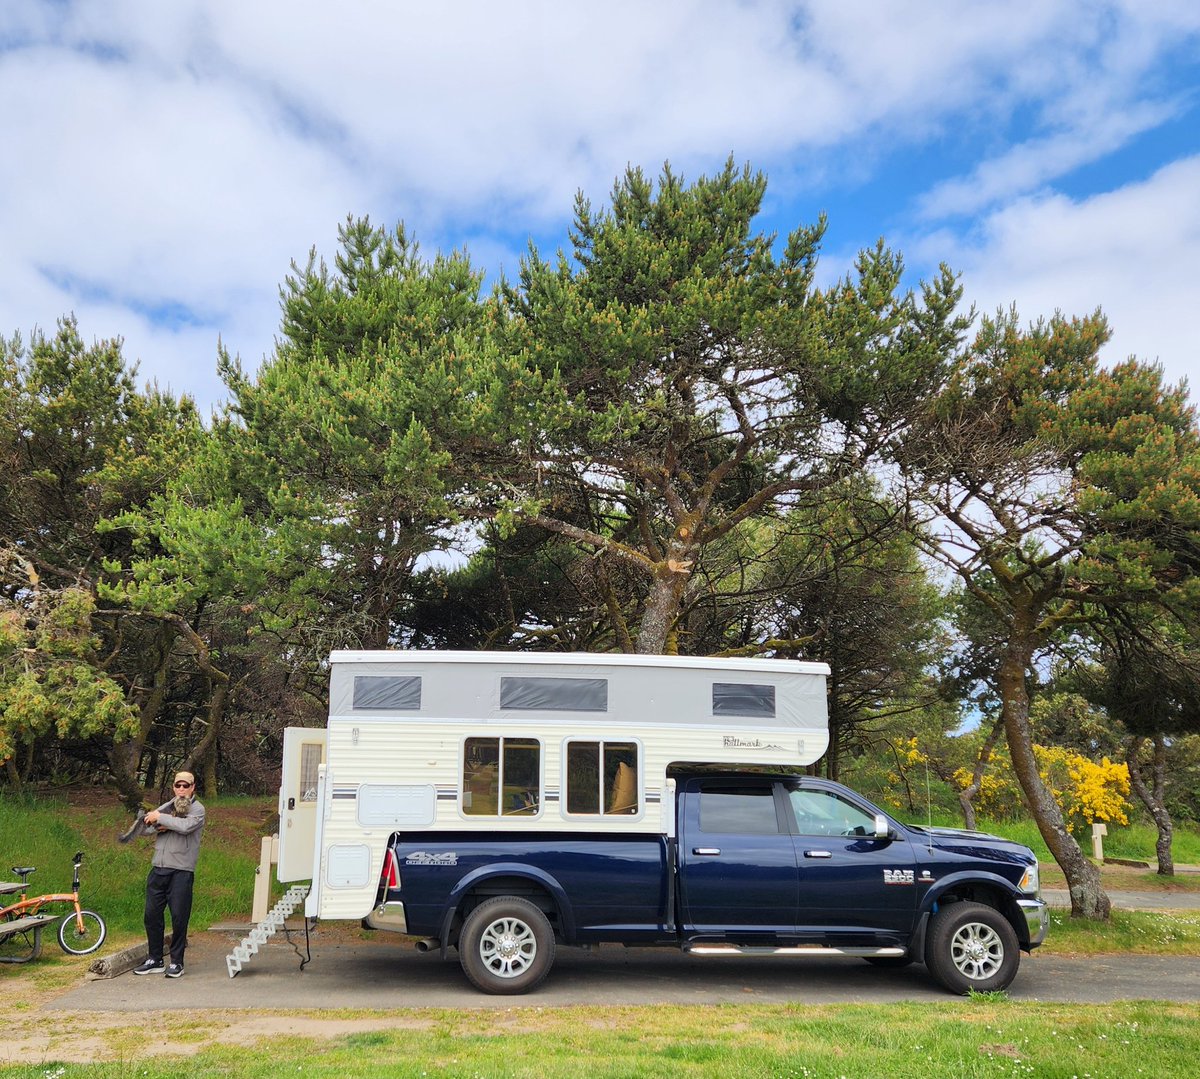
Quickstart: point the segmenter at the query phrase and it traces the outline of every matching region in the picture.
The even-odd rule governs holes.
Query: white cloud
[[[1200,248],[1200,155],[1165,166],[1147,180],[1077,202],[1058,194],[1023,199],[994,212],[985,220],[978,240],[948,252],[949,237],[943,232],[926,245],[963,271],[968,300],[986,314],[1014,303],[1026,321],[1058,311],[1080,316],[1102,306],[1114,333],[1102,356],[1110,364],[1131,355],[1161,363],[1172,382],[1186,376],[1193,391],[1200,387],[1200,333],[1194,315],[1200,295],[1195,278],[1196,251]]]
[[[877,4],[614,0],[601,6],[534,0],[424,5],[358,0],[332,5],[309,0],[111,0],[107,4],[10,0],[0,10],[0,101],[23,103],[0,111],[0,234],[5,237],[0,333],[42,324],[74,309],[85,336],[123,334],[144,370],[211,400],[216,336],[252,364],[269,348],[278,317],[277,288],[292,258],[303,258],[312,244],[332,255],[336,225],[350,212],[388,225],[403,217],[431,253],[443,236],[468,237],[478,265],[500,257],[511,274],[515,232],[562,233],[576,188],[600,200],[627,162],[653,169],[668,158],[689,176],[718,167],[728,152],[788,179],[773,191],[796,194],[805,176],[867,175],[887,148],[952,137],[959,126],[1002,132],[1022,108],[1042,116],[1039,136],[1010,154],[1001,148],[970,182],[1002,200],[1111,149],[1155,119],[1157,104],[1135,93],[1165,47],[1196,30],[1197,5],[1109,3],[1085,19],[1070,0],[1021,0],[973,7],[968,18],[956,0]],[[948,206],[964,189],[951,184],[938,190]]]

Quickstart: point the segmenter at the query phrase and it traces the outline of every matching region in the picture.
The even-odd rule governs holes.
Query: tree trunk
[[[207,726],[205,732],[188,755],[180,769],[201,775],[203,781],[202,790],[206,797],[216,796],[216,744],[223,719],[225,706],[229,691],[228,676],[222,678],[210,679],[210,696],[207,712]]]
[[[1001,662],[999,676],[1003,722],[1014,769],[1038,828],[1052,855],[1065,874],[1070,895],[1072,916],[1100,920],[1108,919],[1111,903],[1102,886],[1099,870],[1085,856],[1068,829],[1061,809],[1041,778],[1033,748],[1029,717],[1029,702],[1025,679],[1032,655],[1032,648],[1016,643],[1009,646]]]
[[[168,695],[172,647],[175,636],[167,625],[161,625],[158,635],[158,662],[150,691],[139,704],[138,730],[127,742],[112,745],[108,754],[109,766],[125,807],[132,812],[137,810],[143,800],[145,792],[139,777],[143,751],[151,733],[161,714]]]
[[[659,566],[656,570],[639,629],[636,645],[637,654],[646,655],[666,654],[670,633],[679,615],[682,596],[688,577],[687,571],[672,569],[669,562]]]
[[[1128,737],[1126,748],[1126,759],[1132,788],[1154,819],[1157,831],[1156,852],[1159,875],[1174,876],[1172,846],[1173,823],[1165,801],[1166,773],[1166,741],[1162,734],[1155,734],[1154,739],[1153,790],[1147,787],[1139,756],[1145,738],[1137,735]]]
[[[980,790],[984,773],[995,745],[1003,728],[1003,713],[993,723],[991,730],[981,747],[974,766],[971,783],[958,794],[964,818],[964,828],[975,831],[977,823],[973,804],[973,800]]]

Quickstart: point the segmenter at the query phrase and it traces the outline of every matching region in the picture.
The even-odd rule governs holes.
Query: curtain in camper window
[[[566,809],[571,814],[637,815],[640,808],[637,744],[629,742],[572,741],[568,743],[566,757]]]

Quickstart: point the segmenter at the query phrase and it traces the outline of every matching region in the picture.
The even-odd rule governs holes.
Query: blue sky
[[[781,233],[829,214],[822,277],[831,281],[880,236],[904,254],[914,282],[944,261],[962,273],[968,300],[985,312],[1015,303],[1025,319],[1104,308],[1115,330],[1105,361],[1138,354],[1200,390],[1197,259],[1200,243],[1200,4],[1192,2],[753,2],[460,2],[438,5],[379,0],[179,0],[5,1],[0,16],[0,334],[28,333],[74,311],[86,339],[121,336],[143,375],[212,407],[225,396],[215,371],[218,338],[252,368],[272,349],[283,275],[313,247],[332,259],[337,224],[351,214],[389,225],[403,219],[427,252],[466,244],[481,268],[513,272],[529,236],[548,254],[563,243],[576,189],[600,203],[627,163],[656,172],[665,159],[686,176],[717,170],[730,153],[771,178],[761,227]]]

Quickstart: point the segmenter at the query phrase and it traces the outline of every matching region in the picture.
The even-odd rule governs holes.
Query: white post
[[[1106,823],[1094,823],[1092,826],[1092,834],[1093,856],[1097,861],[1104,862],[1103,845],[1103,837],[1107,835]]]

